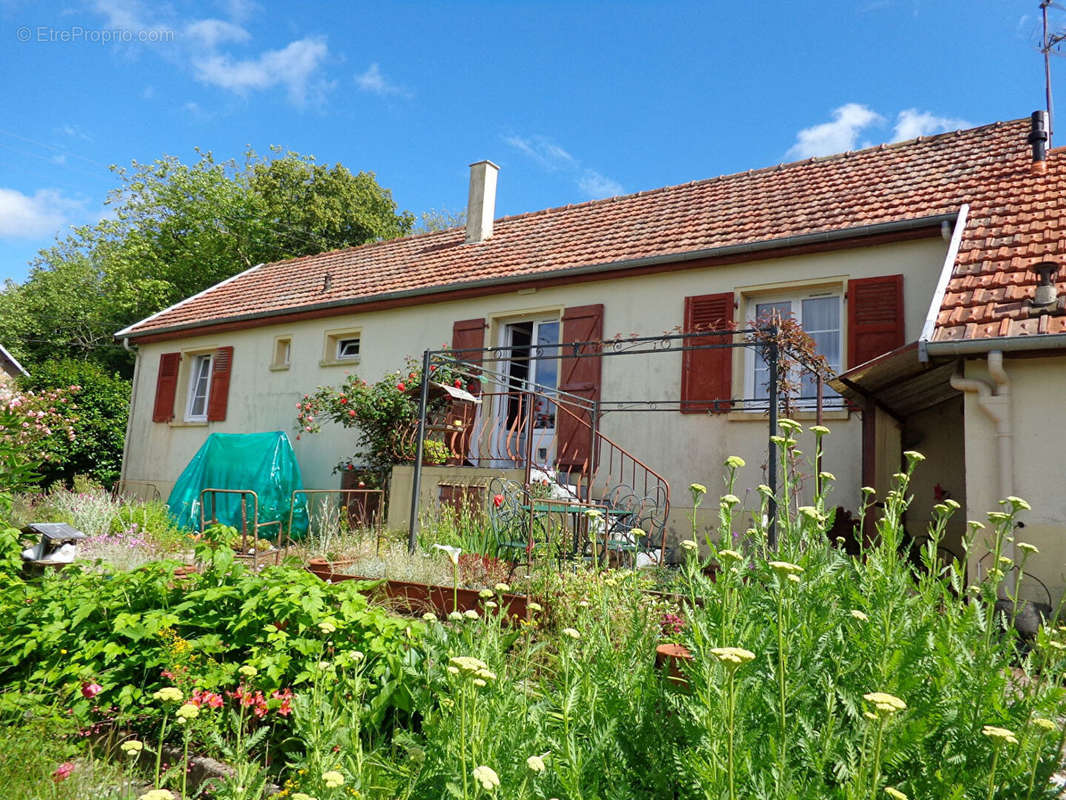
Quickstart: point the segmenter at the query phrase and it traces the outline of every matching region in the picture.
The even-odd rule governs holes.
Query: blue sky
[[[96,221],[105,211],[103,200],[115,181],[106,167],[173,154],[191,162],[196,146],[226,158],[279,145],[357,170],[373,171],[403,209],[464,208],[469,163],[487,157],[501,166],[497,216],[652,188],[922,134],[1027,115],[1044,104],[1037,0],[811,0],[807,2],[592,2],[278,3],[250,0],[190,3],[101,0],[59,2],[0,0],[0,64],[7,110],[0,119],[0,278],[22,279],[34,254],[70,224]],[[1065,62],[1055,59],[1060,81],[1066,81]]]

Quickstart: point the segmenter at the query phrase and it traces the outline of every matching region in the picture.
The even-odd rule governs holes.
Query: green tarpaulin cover
[[[258,523],[280,521],[284,528],[288,523],[292,492],[303,488],[301,472],[291,444],[284,431],[248,434],[211,434],[179,477],[168,499],[169,512],[183,530],[199,530],[201,522],[201,492],[205,489],[241,489],[254,491],[258,497]],[[204,495],[207,520],[212,518],[212,495],[215,499],[214,510],[220,522],[241,529],[242,517],[241,496],[233,494]],[[308,528],[306,495],[298,495],[290,535],[294,539],[303,538]],[[252,535],[253,501],[251,495],[245,495],[248,533]],[[261,529],[260,538],[277,539],[278,525]]]

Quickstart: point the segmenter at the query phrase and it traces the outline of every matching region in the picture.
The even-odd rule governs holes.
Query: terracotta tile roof
[[[991,335],[989,325],[998,322],[996,302],[1018,300],[1036,280],[1025,267],[1049,252],[1066,252],[1060,179],[1055,168],[1065,157],[1053,155],[1050,174],[1039,180],[1030,176],[1026,119],[720,177],[662,189],[499,219],[488,241],[467,246],[461,228],[424,234],[263,265],[211,288],[129,328],[123,334],[140,335],[243,318],[295,312],[332,304],[342,314],[345,307],[409,291],[411,304],[427,301],[421,294],[500,280],[530,278],[588,267],[653,257],[681,256],[702,250],[953,213],[966,201],[972,206],[956,273],[946,297],[937,338]]]
[[[1032,174],[1030,151],[1019,135],[999,169],[992,171],[969,200],[971,209],[955,266],[942,303],[933,341],[951,341],[1066,332],[1066,314],[1062,314],[1062,302],[1052,314],[1029,308],[1038,280],[1030,268],[1044,260],[1062,261],[1066,256],[1066,148],[1057,148],[1048,154],[1046,175]],[[1057,283],[1059,292],[1066,297],[1066,270],[1060,268]]]

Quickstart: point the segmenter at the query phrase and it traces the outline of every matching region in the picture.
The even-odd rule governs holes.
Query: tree
[[[0,330],[4,330],[5,346],[30,367],[48,360],[77,355],[128,375],[132,359],[111,337],[119,329],[258,263],[274,261],[403,235],[411,231],[414,220],[409,212],[398,212],[390,192],[378,185],[372,172],[354,174],[342,165],[322,166],[313,157],[275,149],[269,159],[248,150],[243,163],[215,161],[211,153],[198,151],[199,160],[189,165],[170,155],[148,164],[133,162],[129,168],[113,167],[120,184],[107,196],[112,215],[94,225],[77,228],[65,239],[39,253],[24,284],[8,283],[0,294]]]
[[[454,212],[446,208],[441,209],[431,209],[422,213],[415,230],[420,233],[440,231],[455,227],[464,227],[466,223],[466,211]]]

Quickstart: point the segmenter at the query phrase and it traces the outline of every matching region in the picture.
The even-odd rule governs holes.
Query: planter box
[[[459,588],[454,594],[451,586],[437,585],[391,580],[376,579],[353,575],[336,573],[334,569],[341,562],[322,562],[322,564],[312,564],[307,568],[322,579],[333,582],[354,580],[372,583],[366,590],[369,594],[388,600],[391,605],[405,612],[420,615],[428,611],[444,619],[453,609],[462,612],[472,610],[483,616],[485,599],[480,598],[478,590]],[[511,618],[528,619],[528,599],[525,595],[503,594],[495,598]]]

